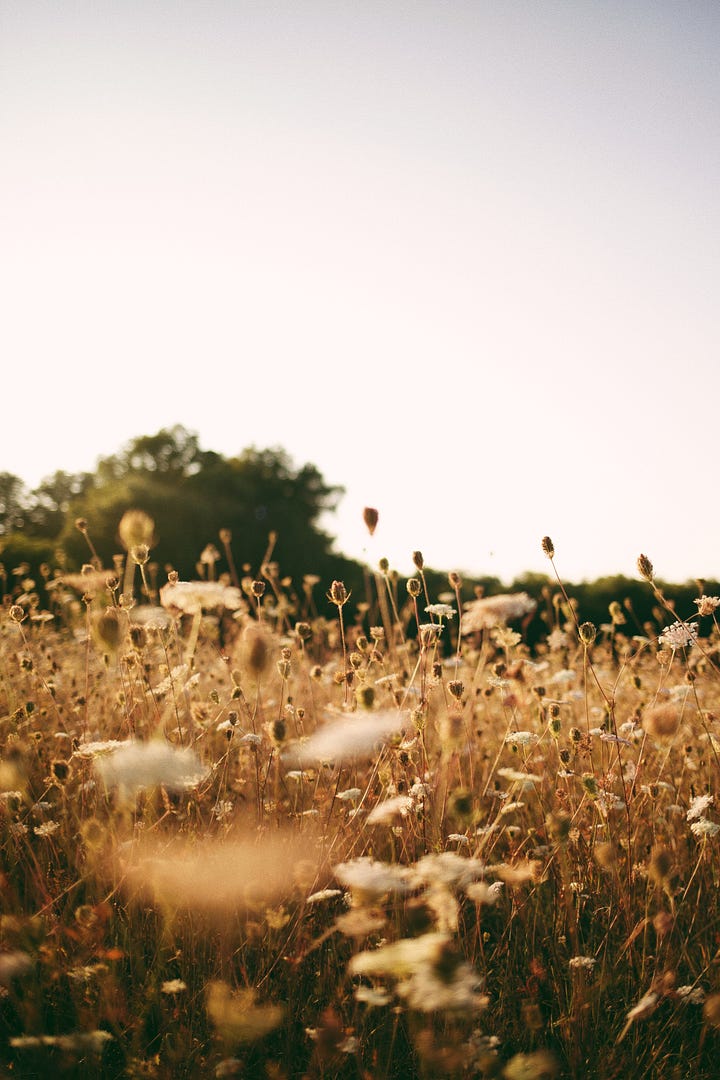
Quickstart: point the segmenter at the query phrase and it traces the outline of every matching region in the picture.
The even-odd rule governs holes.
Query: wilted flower
[[[701,616],[713,615],[720,604],[720,597],[711,597],[704,594],[702,596],[694,601],[698,606],[698,614]]]

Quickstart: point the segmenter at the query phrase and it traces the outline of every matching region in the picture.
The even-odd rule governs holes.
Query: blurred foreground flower
[[[250,988],[233,991],[227,983],[220,981],[212,981],[207,988],[207,1014],[227,1046],[237,1046],[249,1043],[261,1038],[281,1023],[284,1011],[282,1006],[269,1004],[257,1005],[255,991]]]
[[[296,868],[306,874],[309,866],[315,866],[312,856],[313,837],[308,831],[301,846],[293,835],[263,835],[261,844],[255,835],[238,838],[205,838],[199,842],[176,836],[170,840],[146,839],[132,845],[118,845],[114,856],[117,876],[123,879],[123,890],[131,896],[149,896],[154,902],[169,905],[174,909],[187,908],[220,913],[265,906],[270,899],[287,896],[294,888]]]
[[[386,710],[375,714],[355,715],[346,715],[321,727],[306,741],[288,748],[284,757],[288,763],[292,762],[297,768],[320,762],[339,762],[372,755],[376,748],[409,725],[408,713],[400,713],[394,710]]]
[[[523,617],[535,611],[537,604],[526,592],[503,594],[476,599],[465,604],[462,625],[462,633],[467,634],[505,624],[511,620]]]
[[[121,787],[127,790],[136,791],[141,788],[163,787],[169,790],[182,790],[194,787],[205,777],[207,771],[193,751],[186,749],[177,749],[159,740],[145,743],[130,741],[95,760],[95,769],[108,787]]]

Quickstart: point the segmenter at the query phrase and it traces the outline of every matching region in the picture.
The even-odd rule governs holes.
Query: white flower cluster
[[[462,629],[463,635],[507,624],[511,620],[523,617],[533,612],[538,604],[525,591],[520,593],[502,594],[476,599],[465,604],[465,612],[463,616]]]
[[[243,605],[242,591],[233,586],[226,586],[219,582],[178,581],[174,583],[168,583],[160,589],[160,602],[164,608],[192,614],[219,608],[235,610]]]
[[[677,621],[665,628],[658,639],[659,643],[673,649],[688,647],[696,643],[698,634],[699,623],[684,623]]]

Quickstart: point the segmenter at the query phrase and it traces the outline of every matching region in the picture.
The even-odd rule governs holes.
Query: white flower
[[[338,762],[359,757],[371,756],[378,745],[382,744],[408,724],[408,715],[391,709],[365,715],[347,715],[320,728],[304,742],[287,750],[285,756],[292,759],[301,767],[319,762],[328,761]]]
[[[537,606],[536,602],[525,592],[510,594],[499,594],[494,596],[484,597],[466,603],[462,624],[462,633],[467,634],[504,624],[513,619],[520,618],[533,612]]]
[[[680,1000],[687,1004],[702,1005],[706,999],[706,994],[703,988],[699,986],[684,985],[677,988],[676,994]]]
[[[569,961],[569,967],[572,969],[581,969],[591,971],[595,966],[597,962],[595,958],[582,955],[578,955],[572,957]]]
[[[38,837],[46,838],[52,835],[60,828],[60,824],[55,821],[49,821],[47,822],[35,827],[33,831]]]
[[[417,878],[413,869],[375,860],[370,857],[363,856],[356,859],[338,864],[333,869],[334,875],[339,882],[360,898],[373,897],[377,898],[387,893],[406,893],[416,886]]]
[[[462,886],[481,877],[485,871],[485,864],[482,860],[466,857],[454,851],[449,850],[438,853],[431,853],[424,856],[416,863],[416,870],[419,878],[427,883],[457,886]]]
[[[424,1012],[448,1011],[455,1012],[461,1011],[478,1012],[487,1007],[490,998],[481,993],[482,981],[477,974],[467,962],[461,961],[453,971],[451,980],[440,977],[433,966],[427,964],[418,966],[409,978],[400,982],[396,988],[397,995],[404,999],[410,1008]]]
[[[516,731],[507,735],[504,740],[505,744],[522,747],[530,746],[536,744],[539,740],[539,736],[533,732],[527,731]]]
[[[702,817],[705,811],[714,801],[714,796],[709,794],[695,796],[691,799],[690,806],[685,817],[689,821]]]
[[[356,802],[362,795],[361,789],[355,787],[353,788],[347,789],[337,793],[335,797],[339,800],[344,801],[349,801]]]
[[[173,791],[195,787],[206,776],[206,771],[193,751],[186,749],[178,749],[159,740],[144,743],[129,741],[110,754],[97,758],[95,767],[108,787],[122,787],[132,790],[161,786]]]
[[[73,754],[73,757],[88,758],[93,758],[99,755],[109,753],[127,745],[125,741],[115,740],[106,740],[102,741],[92,741],[80,744]]]
[[[181,691],[191,684],[185,682],[189,675],[189,666],[182,664],[174,667],[164,679],[151,690],[152,694],[158,697],[174,690]],[[198,681],[198,677],[192,676],[195,681],[193,685]]]
[[[691,824],[691,831],[695,836],[705,838],[714,838],[720,830],[720,825],[702,817],[700,820],[696,821]]]
[[[531,786],[542,781],[542,777],[538,775],[517,770],[510,767],[504,767],[497,770],[498,775],[509,781],[516,782]]]
[[[182,979],[176,978],[177,979],[168,980],[162,983],[161,988],[162,993],[170,995],[175,995],[187,990],[187,985]]]
[[[443,603],[438,603],[425,606],[424,611],[429,614],[436,616],[439,618],[445,618],[450,619],[454,617],[455,613],[455,609],[450,605]]]
[[[658,640],[661,645],[665,645],[673,649],[691,646],[697,641],[699,623],[684,623],[677,621],[664,629]]]
[[[698,606],[698,614],[702,616],[710,615],[714,614],[715,610],[720,606],[720,597],[710,597],[703,594],[702,596],[694,601]]]
[[[354,995],[356,1000],[372,1007],[380,1007],[386,1005],[390,1002],[390,995],[383,989],[371,987],[361,984],[355,988]]]
[[[175,583],[168,583],[160,589],[160,601],[163,607],[191,614],[196,614],[203,610],[212,610],[223,607],[234,611],[242,606],[244,601],[240,590],[233,586],[226,586],[218,582],[180,581]]]
[[[492,906],[496,903],[500,896],[504,887],[504,882],[498,880],[490,885],[483,881],[467,885],[465,891],[469,898],[477,904],[483,904],[487,906]]]
[[[246,745],[258,746],[262,743],[262,738],[260,735],[253,733],[247,733],[239,739],[239,743]]]
[[[407,795],[400,795],[385,800],[374,807],[367,816],[367,820],[368,824],[386,824],[396,820],[398,817],[402,818],[406,817],[413,805],[413,800]]]
[[[348,970],[351,975],[389,975],[399,978],[408,977],[420,967],[437,961],[452,939],[447,933],[431,932],[415,938],[403,939],[383,945],[376,949],[363,951],[353,956],[349,962]]]
[[[325,900],[334,899],[343,895],[343,890],[328,888],[316,892],[307,897],[306,902],[308,904],[312,904],[324,902]]]

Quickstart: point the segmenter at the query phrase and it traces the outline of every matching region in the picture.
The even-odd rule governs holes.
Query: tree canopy
[[[273,555],[283,574],[297,577],[307,573],[324,574],[339,557],[332,549],[332,538],[319,527],[321,514],[335,509],[343,489],[327,484],[314,464],[295,466],[283,449],[247,447],[231,459],[200,447],[197,435],[178,425],[133,439],[116,454],[99,460],[95,474],[72,475],[59,471],[28,493],[20,479],[9,474],[0,475],[0,536],[26,537],[50,541],[63,550],[71,565],[79,567],[90,555],[85,537],[74,527],[78,517],[86,520],[88,533],[103,565],[111,568],[113,555],[123,552],[117,529],[124,512],[131,508],[145,511],[156,522],[156,539],[150,556],[161,568],[172,567],[184,577],[195,577],[198,560],[208,544],[219,545],[220,530],[229,530],[236,564],[256,573],[274,535]]]

